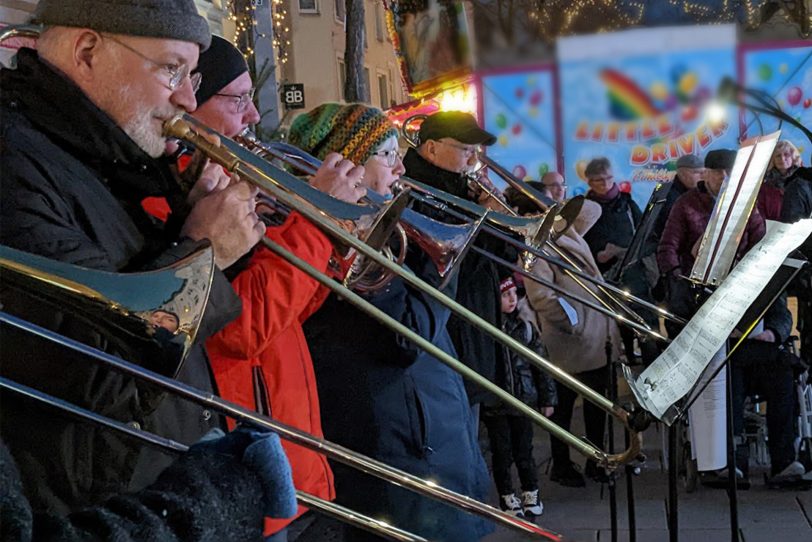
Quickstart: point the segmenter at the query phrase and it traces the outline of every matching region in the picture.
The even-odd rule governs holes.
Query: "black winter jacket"
[[[261,541],[262,508],[256,504],[263,500],[263,489],[256,473],[233,456],[225,454],[192,451],[179,458],[163,473],[155,484],[137,494],[113,496],[102,505],[61,516],[33,513],[24,495],[18,472],[6,447],[0,441],[0,539],[11,542],[77,542],[84,541],[105,542],[202,542],[206,541],[257,542]]]
[[[195,250],[201,243],[169,237],[141,208],[141,200],[147,196],[170,195],[176,186],[166,165],[145,155],[119,127],[62,74],[40,60],[34,50],[22,49],[18,55],[18,69],[0,71],[0,163],[2,167],[2,213],[0,217],[0,243],[80,266],[117,272],[160,268]],[[17,396],[2,395],[0,430],[19,466],[24,486],[34,510],[65,514],[75,508],[97,503],[108,493],[119,493],[129,485],[136,490],[153,481],[172,459],[99,429],[62,418],[47,408],[28,404]],[[47,342],[3,327],[0,364],[1,375],[120,420],[188,444],[197,440],[221,419],[204,408],[170,397]],[[236,316],[242,306],[223,275],[216,270],[209,301],[195,344],[177,378],[204,391],[216,391],[202,342]],[[3,290],[3,309],[97,348],[106,349],[106,341],[93,329],[93,324],[71,316],[59,307],[46,307]]]
[[[538,409],[545,407],[556,406],[558,402],[556,382],[551,376],[532,365],[523,357],[505,347],[505,364],[497,369],[496,380],[497,384],[512,395],[533,408]],[[520,318],[516,310],[504,317],[503,331],[542,356],[549,359],[546,348],[541,341],[540,337],[534,326]],[[520,415],[518,412],[502,403],[489,401],[485,403],[486,409],[482,414],[493,415]]]
[[[795,170],[794,174],[785,186],[782,208],[781,221],[787,223],[792,223],[805,218],[812,218],[812,167],[803,167]],[[801,248],[804,254],[808,259],[812,260],[812,236],[804,242]]]
[[[607,272],[619,259],[614,258],[604,263],[597,262],[597,253],[603,250],[609,242],[621,247],[629,247],[642,214],[640,209],[628,193],[621,192],[613,199],[607,202],[594,198],[589,191],[587,197],[600,204],[602,213],[597,222],[583,236],[596,260],[599,270],[603,273]]]
[[[498,328],[502,326],[502,314],[500,309],[499,272],[496,264],[491,259],[470,250],[460,265],[456,301]],[[471,325],[452,314],[448,323],[448,329],[460,360],[485,378],[494,381],[497,367],[504,365],[504,350],[489,336],[475,329]],[[413,149],[409,149],[404,158],[404,165],[408,176],[456,196],[469,199],[467,184],[460,175],[438,168],[424,159]],[[508,261],[516,261],[516,253],[496,238],[488,235],[480,235],[475,242],[477,246],[498,255]],[[471,405],[480,403],[490,395],[477,386],[466,381],[465,385]],[[440,213],[427,205],[416,205],[415,210],[440,221],[453,223],[448,214]]]

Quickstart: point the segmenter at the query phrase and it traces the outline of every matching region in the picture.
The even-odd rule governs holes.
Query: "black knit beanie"
[[[186,41],[199,44],[202,51],[209,47],[211,36],[207,20],[198,13],[194,0],[39,0],[32,22],[48,26],[60,26],[89,28],[100,32]]]
[[[248,71],[247,63],[241,52],[235,46],[225,39],[213,34],[210,47],[200,55],[197,67],[194,71],[202,74],[201,86],[196,93],[198,107],[204,103],[242,74]]]

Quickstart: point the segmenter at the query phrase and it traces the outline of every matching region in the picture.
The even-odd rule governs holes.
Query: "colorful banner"
[[[481,116],[480,120],[485,129],[497,136],[497,143],[487,149],[488,155],[510,171],[517,177],[524,180],[539,180],[547,171],[557,171],[557,143],[554,114],[555,110],[553,70],[548,67],[534,70],[484,75],[480,78]],[[504,189],[504,182],[496,175],[489,178],[500,187]]]
[[[774,99],[783,111],[808,128],[812,129],[812,46],[807,42],[799,42],[794,44],[756,45],[752,48],[743,48],[741,55],[743,82],[745,87],[764,92]],[[761,113],[757,120],[752,113],[745,112],[742,132],[750,136],[762,133],[770,133],[778,129],[779,120]],[[812,145],[807,137],[797,128],[785,122],[781,126],[781,139],[791,141],[799,150],[805,164],[809,164]]]
[[[592,158],[603,156],[611,160],[615,180],[622,190],[631,192],[638,205],[645,205],[655,184],[673,178],[676,159],[685,154],[695,154],[704,157],[708,150],[719,148],[737,148],[738,127],[732,106],[713,119],[708,115],[709,105],[722,78],[735,76],[736,31],[733,25],[707,27],[676,27],[634,30],[617,33],[559,39],[558,46],[562,124],[563,156],[569,196],[588,191],[584,169]]]

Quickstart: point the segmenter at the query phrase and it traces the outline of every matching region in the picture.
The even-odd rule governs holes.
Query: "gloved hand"
[[[263,506],[263,512],[266,516],[276,518],[288,518],[294,516],[297,510],[296,491],[293,483],[290,465],[283,449],[278,434],[271,432],[265,432],[242,426],[226,435],[221,429],[212,429],[197,443],[190,448],[190,452],[196,451],[229,455],[238,458],[242,463],[256,472],[263,487],[265,495]]]

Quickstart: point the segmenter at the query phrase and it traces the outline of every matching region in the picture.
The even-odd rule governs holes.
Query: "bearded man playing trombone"
[[[254,211],[256,190],[242,181],[196,200],[185,217],[178,217],[179,232],[173,234],[148,217],[139,204],[144,197],[171,194],[178,188],[166,162],[159,160],[167,142],[161,131],[164,120],[196,108],[194,93],[200,77],[190,77],[201,50],[208,48],[211,38],[206,20],[198,14],[193,0],[41,0],[34,19],[45,26],[36,50],[22,49],[17,56],[17,69],[0,72],[3,186],[0,243],[72,264],[113,272],[155,269],[176,261],[210,242],[216,265],[209,301],[194,346],[176,378],[199,389],[215,391],[202,342],[240,313],[240,301],[221,272],[256,244],[266,229]],[[16,459],[33,509],[61,513],[100,501],[103,495],[125,489],[135,468],[138,446],[100,429],[60,418],[52,411],[29,404],[15,396],[3,396],[2,435]],[[155,408],[161,403],[164,420],[173,430],[164,436],[189,444],[223,421],[202,407],[163,395],[56,346],[4,328],[1,375],[138,427],[153,428]],[[105,341],[90,325],[61,310],[23,309],[25,302],[4,291],[3,304],[16,309],[19,316],[86,343],[105,348]],[[155,475],[171,462],[169,457],[145,466]]]

